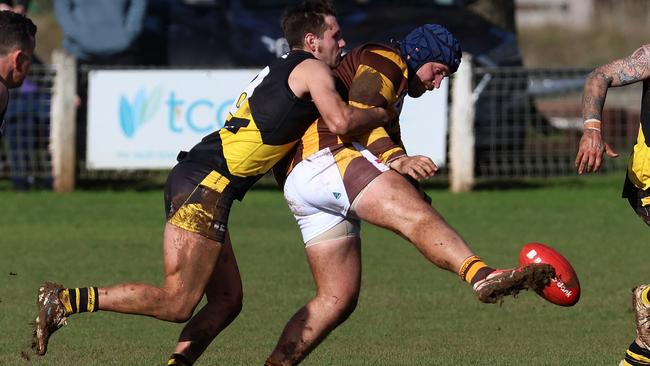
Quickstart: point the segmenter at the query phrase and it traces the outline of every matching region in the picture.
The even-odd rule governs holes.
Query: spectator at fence
[[[137,42],[143,28],[143,21],[147,4],[147,0],[54,0],[54,13],[64,33],[63,48],[77,59],[81,64],[105,65],[130,65],[138,63],[138,53]]]
[[[592,71],[586,78],[582,103],[582,114],[584,121],[584,129],[575,162],[579,174],[599,171],[605,154],[610,157],[618,157],[618,153],[603,140],[601,130],[604,126],[603,110],[608,88],[621,86],[643,81],[640,124],[637,140],[629,160],[622,196],[627,199],[632,208],[645,223],[650,226],[650,142],[645,135],[650,136],[650,44],[642,46],[630,55],[601,66]],[[636,319],[637,337],[630,345],[620,366],[643,365],[650,365],[650,284],[635,287],[632,291],[633,305]]]

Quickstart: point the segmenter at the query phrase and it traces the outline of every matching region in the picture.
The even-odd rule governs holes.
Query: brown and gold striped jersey
[[[392,107],[401,110],[402,104],[407,91],[408,80],[407,65],[400,55],[397,49],[382,44],[365,44],[354,49],[344,56],[343,60],[335,70],[337,89],[344,99],[349,101],[350,105],[360,108],[383,107]],[[299,142],[286,170],[287,174],[291,171],[292,167],[307,157],[320,150],[328,148],[335,154],[343,149],[346,144],[356,140],[363,145],[383,162],[387,162],[405,154],[401,141],[399,126],[399,120],[395,119],[384,128],[378,128],[360,136],[350,137],[341,137],[331,132],[321,118],[317,118],[309,127]]]

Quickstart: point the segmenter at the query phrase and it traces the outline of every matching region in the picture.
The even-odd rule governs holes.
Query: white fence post
[[[55,74],[50,113],[51,125],[50,139],[51,143],[53,187],[56,192],[69,192],[75,189],[76,154],[76,110],[75,101],[77,93],[76,88],[77,84],[76,67],[75,59],[61,50],[55,50],[52,55],[52,59],[55,70]]]
[[[474,132],[475,104],[472,94],[472,75],[473,71],[471,54],[463,53],[462,60],[458,70],[453,76],[451,113],[449,139],[449,175],[451,192],[461,192],[472,191],[474,184],[475,145]]]

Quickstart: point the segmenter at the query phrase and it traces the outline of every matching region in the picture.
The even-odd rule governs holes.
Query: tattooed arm
[[[580,142],[575,164],[578,169],[578,174],[585,172],[596,172],[601,168],[603,153],[614,158],[619,156],[608,144],[603,141],[601,133],[602,123],[602,113],[608,88],[621,86],[630,84],[650,78],[650,44],[641,47],[632,54],[622,59],[615,60],[592,71],[587,77],[585,81],[582,104],[582,115],[585,122],[585,128]]]
[[[631,55],[622,59],[619,59],[597,68],[588,75],[585,81],[582,106],[582,113],[584,120],[593,119],[601,120],[602,116],[602,112],[608,88],[621,86],[630,84],[650,78],[650,44],[642,46]]]

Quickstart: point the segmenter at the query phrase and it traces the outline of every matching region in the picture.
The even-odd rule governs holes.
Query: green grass
[[[364,224],[363,233],[364,276],[360,301],[356,312],[307,358],[305,365],[615,365],[634,336],[633,316],[630,307],[630,288],[648,280],[647,252],[648,230],[620,197],[620,176],[538,182],[508,190],[486,190],[456,195],[443,190],[430,190],[435,206],[489,264],[502,267],[515,265],[519,249],[525,242],[538,241],[553,245],[572,261],[582,283],[582,300],[573,308],[562,308],[546,302],[533,293],[524,293],[516,299],[508,298],[501,306],[481,304],[455,275],[434,268],[409,244],[392,233]],[[40,283],[48,279],[72,286],[105,285],[127,281],[162,282],[161,240],[163,223],[162,192],[157,190],[142,192],[79,192],[63,195],[44,192],[21,194],[1,190],[0,239],[0,365],[164,365],[182,326],[142,317],[103,312],[75,316],[53,337],[48,354],[41,358],[32,355],[29,362],[22,359],[20,353],[29,347],[31,332],[29,324],[35,313],[35,292]],[[258,190],[233,207],[230,228],[244,284],[244,309],[238,319],[214,342],[196,365],[261,365],[274,346],[285,322],[314,292],[297,227],[278,191]]]

